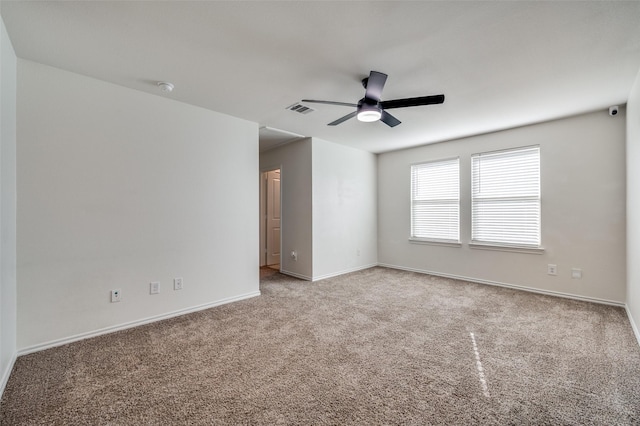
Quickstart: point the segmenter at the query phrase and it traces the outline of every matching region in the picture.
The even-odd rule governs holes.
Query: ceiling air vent
[[[295,104],[288,106],[286,109],[297,112],[303,114],[307,114],[312,112],[315,111],[315,110],[307,106],[303,105],[300,103],[295,103]]]

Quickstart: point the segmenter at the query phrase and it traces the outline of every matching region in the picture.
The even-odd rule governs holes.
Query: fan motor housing
[[[369,108],[373,107],[378,109],[381,110],[381,108],[378,101],[374,99],[366,98],[366,97],[359,100],[357,108],[361,110],[362,107]]]

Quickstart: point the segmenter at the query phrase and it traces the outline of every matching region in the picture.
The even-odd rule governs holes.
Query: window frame
[[[460,166],[460,156],[455,156],[434,160],[424,161],[410,164],[410,224],[409,241],[413,243],[424,244],[442,245],[447,246],[462,247],[460,236],[461,202],[460,194],[461,192]],[[414,185],[415,181],[414,176],[414,172],[415,168],[429,164],[455,162],[457,169],[456,178],[457,186],[457,198],[453,199],[449,198],[442,198],[439,200],[449,200],[445,203],[439,205],[451,205],[453,202],[457,208],[456,238],[452,239],[432,237],[423,237],[415,236],[415,212],[414,208],[417,200],[414,197]],[[436,199],[432,204],[438,204]],[[425,204],[424,199],[421,204]]]
[[[541,149],[540,144],[475,153],[470,156],[471,163],[470,209],[470,219],[471,223],[469,248],[472,248],[540,254],[544,252],[542,244],[542,194]],[[475,172],[476,158],[483,155],[494,155],[502,153],[509,153],[519,151],[533,150],[531,149],[537,149],[537,196],[532,196],[528,195],[524,196],[520,195],[514,196],[492,197],[493,200],[513,201],[517,199],[522,200],[535,200],[537,204],[537,240],[536,244],[528,244],[525,242],[516,242],[512,243],[503,241],[481,240],[477,238],[475,226],[476,220],[476,204],[478,200],[476,188],[474,184],[475,176]]]

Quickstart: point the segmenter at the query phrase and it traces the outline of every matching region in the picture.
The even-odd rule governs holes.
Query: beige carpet
[[[296,280],[277,273],[262,279],[263,296],[21,357],[17,361],[1,403],[2,425],[182,425],[371,424],[458,425],[464,424],[607,425],[640,424],[640,350],[623,309],[381,268],[375,268],[315,283]]]

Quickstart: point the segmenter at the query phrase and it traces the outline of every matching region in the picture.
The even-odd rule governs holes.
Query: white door
[[[267,254],[266,265],[274,265],[280,263],[280,224],[281,220],[280,213],[280,170],[275,170],[267,173],[267,194],[266,201],[267,205],[266,218],[267,223],[266,230],[266,240]]]

